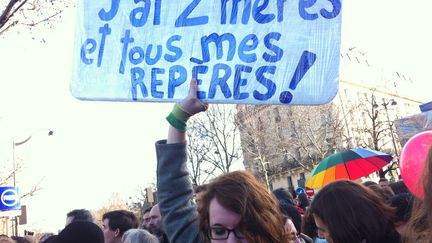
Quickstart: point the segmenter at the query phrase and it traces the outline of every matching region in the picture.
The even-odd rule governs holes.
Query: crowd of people
[[[196,81],[192,81],[189,95],[174,107],[167,119],[170,124],[167,140],[157,141],[156,146],[158,163],[157,172],[157,183],[160,208],[167,235],[170,242],[311,242],[348,243],[415,242],[432,242],[432,194],[432,148],[429,153],[421,180],[423,180],[425,197],[423,201],[414,198],[400,180],[391,187],[384,177],[377,183],[369,182],[364,185],[356,182],[345,180],[336,181],[327,185],[320,190],[310,203],[303,194],[295,200],[283,189],[272,193],[247,172],[233,172],[221,175],[207,185],[198,206],[192,203],[193,189],[189,179],[186,163],[186,144],[185,127],[189,117],[206,110],[207,106],[196,97],[197,87]],[[417,206],[413,207],[413,200]]]
[[[143,217],[142,221],[138,219],[135,213],[127,210],[115,210],[107,212],[101,217],[102,226],[97,225],[92,213],[86,209],[76,209],[69,212],[66,216],[66,221],[64,229],[57,234],[53,233],[45,233],[37,237],[33,236],[17,237],[9,237],[5,235],[0,235],[0,243],[151,243],[168,242],[162,226],[162,218],[157,204],[147,209]]]
[[[157,167],[157,192],[158,204],[145,210],[141,221],[131,212],[124,210],[116,210],[105,213],[102,218],[102,228],[95,224],[90,211],[83,209],[74,210],[67,214],[65,228],[57,234],[46,234],[38,239],[39,243],[192,243],[234,243],[400,243],[432,243],[432,147],[430,148],[420,180],[424,189],[424,199],[420,200],[412,195],[404,184],[403,180],[391,183],[383,177],[378,183],[370,181],[360,183],[347,180],[341,180],[333,182],[320,189],[312,199],[302,192],[298,195],[286,189],[282,188],[271,191],[247,171],[238,171],[226,173],[217,177],[207,184],[194,188],[190,180],[187,166],[186,137],[185,133],[187,120],[197,113],[206,111],[208,107],[197,98],[197,83],[192,79],[189,95],[173,108],[167,119],[170,125],[167,140],[156,141]],[[0,243],[36,242],[24,237],[15,238],[0,235]]]

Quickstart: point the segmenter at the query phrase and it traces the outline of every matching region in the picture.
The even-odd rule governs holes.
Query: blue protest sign
[[[20,208],[20,204],[18,190],[16,187],[0,187],[0,211],[13,210],[21,209]]]
[[[77,98],[87,100],[140,101],[175,102],[187,96],[190,78],[197,78],[199,86],[199,98],[209,103],[288,104],[321,104],[329,102],[336,94],[338,89],[341,27],[341,10],[342,0],[219,0],[179,0],[175,1],[147,0],[122,1],[118,0],[105,0],[95,1],[85,0],[78,3],[77,29],[75,42],[74,67],[71,83],[71,92]]]

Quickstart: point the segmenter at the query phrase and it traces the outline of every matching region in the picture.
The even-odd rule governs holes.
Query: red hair
[[[216,198],[223,207],[232,211],[240,215],[241,219],[239,226],[248,241],[258,243],[271,243],[286,242],[284,224],[282,215],[279,210],[278,204],[264,185],[257,181],[254,176],[247,172],[236,171],[217,177],[213,182],[209,183],[205,194],[202,199],[202,207],[198,208],[200,223],[200,230],[204,239],[208,240],[209,222],[209,206],[212,199]]]

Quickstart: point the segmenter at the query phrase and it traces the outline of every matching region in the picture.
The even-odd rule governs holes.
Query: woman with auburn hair
[[[313,215],[319,234],[324,236],[329,243],[395,243],[400,242],[400,237],[395,229],[393,222],[394,209],[389,206],[374,192],[370,189],[351,181],[341,180],[329,184],[320,190],[313,200],[309,211]]]
[[[240,241],[243,242],[281,242],[284,234],[283,227],[283,218],[278,210],[277,204],[269,191],[250,174],[246,172],[236,171],[219,176],[207,186],[207,190],[203,197],[202,201],[203,207],[199,209],[200,230],[204,239],[210,239],[215,240],[227,238],[229,231],[223,224],[227,220],[216,217],[219,212],[217,208],[222,207],[231,211],[239,216],[237,226],[233,233],[239,238],[243,238],[248,241]]]
[[[197,97],[198,86],[196,80],[191,80],[189,95],[173,108],[167,119],[170,125],[167,140],[156,142],[157,161],[157,189],[159,204],[165,230],[170,242],[189,243],[208,242],[217,243],[230,242],[253,243],[285,243],[287,235],[285,230],[282,216],[275,201],[268,190],[251,175],[245,172],[231,172],[218,177],[208,185],[200,203],[199,212],[193,201],[193,189],[187,168],[186,141],[185,131],[188,118],[198,113],[206,110],[208,106],[202,103]]]
[[[403,241],[407,243],[413,243],[411,242],[422,243],[432,243],[432,146],[430,146],[426,160],[424,164],[424,168],[422,174],[423,193],[424,197],[423,201],[417,198],[415,198],[414,204],[412,208],[411,216],[407,224],[405,231],[405,235],[403,235]]]

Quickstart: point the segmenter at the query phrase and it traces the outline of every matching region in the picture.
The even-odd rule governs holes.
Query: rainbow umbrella
[[[320,188],[336,180],[346,179],[355,180],[379,170],[386,165],[392,160],[392,156],[378,151],[361,148],[356,148],[334,154],[324,159],[314,168],[305,184],[306,187],[315,188]]]

